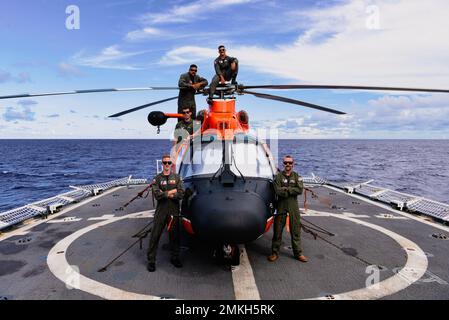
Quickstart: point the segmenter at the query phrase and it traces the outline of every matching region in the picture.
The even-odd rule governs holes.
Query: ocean
[[[171,143],[167,140],[0,140],[0,213],[14,208],[71,190],[69,185],[83,185],[107,181],[131,175],[137,178],[152,178],[156,171],[156,160],[169,149]],[[449,203],[449,140],[279,140],[278,145],[279,158],[288,153],[296,159],[295,170],[304,175],[315,174],[334,182],[362,182],[374,179],[373,184],[389,188],[438,201]]]

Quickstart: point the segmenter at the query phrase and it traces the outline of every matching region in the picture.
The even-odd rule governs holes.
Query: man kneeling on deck
[[[291,241],[294,257],[301,262],[307,262],[308,260],[302,253],[300,235],[301,237],[300,214],[297,200],[297,196],[302,194],[304,188],[302,179],[299,174],[293,171],[294,161],[291,156],[285,156],[283,160],[284,170],[275,176],[274,185],[275,191],[278,197],[277,209],[277,213],[274,219],[272,246],[272,254],[267,258],[271,263],[277,260],[279,256],[279,252],[282,241],[282,233],[287,220],[287,214],[289,218],[289,225],[291,237]]]
[[[156,269],[155,263],[158,244],[164,228],[168,223],[169,227],[169,238],[171,250],[171,263],[177,268],[181,268],[182,264],[179,258],[180,248],[180,241],[179,237],[180,233],[180,202],[184,195],[184,191],[181,177],[172,170],[172,161],[170,155],[164,155],[162,159],[163,167],[163,172],[156,176],[153,181],[153,189],[154,195],[157,201],[157,204],[154,216],[154,221],[150,237],[149,247],[147,253],[148,263],[147,268],[149,272],[154,272]]]

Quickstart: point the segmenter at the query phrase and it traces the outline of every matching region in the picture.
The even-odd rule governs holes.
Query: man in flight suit
[[[174,136],[173,145],[175,145],[190,137],[191,138],[196,131],[199,130],[201,125],[199,121],[192,119],[192,112],[191,107],[183,107],[181,113],[185,117],[178,122],[175,128]]]
[[[180,247],[179,230],[180,201],[184,195],[182,180],[176,173],[172,172],[172,161],[170,155],[164,155],[162,159],[163,167],[163,172],[156,176],[153,181],[153,192],[157,201],[157,205],[154,218],[147,255],[148,261],[147,268],[150,273],[156,271],[155,263],[158,244],[162,233],[165,226],[170,222],[170,228],[169,238],[171,250],[171,263],[177,268],[181,268],[182,264],[179,258]]]
[[[237,84],[236,79],[238,72],[238,62],[237,58],[227,56],[226,52],[226,48],[221,44],[218,48],[219,53],[219,57],[216,58],[214,62],[214,66],[216,74],[213,78],[211,82],[209,94],[209,102],[210,102],[214,94],[219,83],[224,85],[226,81],[232,81],[232,84]]]
[[[198,69],[197,65],[193,64],[189,67],[189,72],[185,73],[181,75],[178,84],[179,89],[180,87],[178,98],[178,113],[181,113],[183,107],[190,107],[192,111],[192,118],[196,119],[196,108],[195,95],[197,91],[203,89],[208,83],[208,81],[197,74]]]
[[[282,241],[282,234],[287,218],[287,214],[289,215],[291,239],[291,241],[294,257],[301,262],[307,262],[308,260],[302,253],[300,235],[301,237],[300,214],[297,200],[297,196],[302,194],[304,188],[301,176],[293,170],[294,162],[293,158],[290,156],[285,156],[283,160],[284,166],[284,170],[275,176],[274,185],[275,191],[278,197],[277,209],[277,213],[274,219],[272,246],[272,254],[267,258],[271,263],[277,260],[279,256],[279,252]]]

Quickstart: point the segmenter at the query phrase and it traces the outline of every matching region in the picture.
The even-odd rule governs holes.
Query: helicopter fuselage
[[[183,179],[186,192],[182,207],[183,225],[186,231],[191,234],[211,243],[243,244],[255,240],[265,233],[272,224],[274,209],[274,192],[272,182],[276,170],[273,158],[267,144],[248,132],[248,117],[245,111],[235,112],[235,99],[215,99],[209,109],[203,111],[201,133],[183,144],[177,151],[177,170]]]

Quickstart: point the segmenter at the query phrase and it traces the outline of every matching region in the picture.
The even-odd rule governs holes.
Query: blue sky
[[[108,1],[61,0],[6,0],[0,2],[0,96],[16,93],[114,87],[175,86],[180,74],[186,71],[191,62],[197,63],[201,75],[209,79],[213,76],[212,62],[219,44],[226,44],[229,54],[238,57],[240,62],[239,82],[244,84],[297,83],[432,87],[449,89],[449,24],[446,17],[449,7],[447,0],[400,0],[294,1],[226,0],[162,1],[123,0]],[[249,112],[253,128],[275,128],[283,138],[449,138],[449,94],[413,94],[319,91],[272,92],[346,111],[348,116],[337,116],[280,103],[262,100],[248,96],[239,97],[238,107]],[[173,92],[113,93],[0,101],[0,138],[157,138],[156,129],[146,123],[147,109],[116,120],[106,119],[110,114],[155,100],[177,95]],[[80,9],[80,30],[66,29],[66,7],[74,4]],[[175,101],[160,106],[159,111],[175,111]],[[174,124],[170,122],[161,132],[161,139],[169,136]],[[198,108],[206,107],[204,97],[197,97]]]

